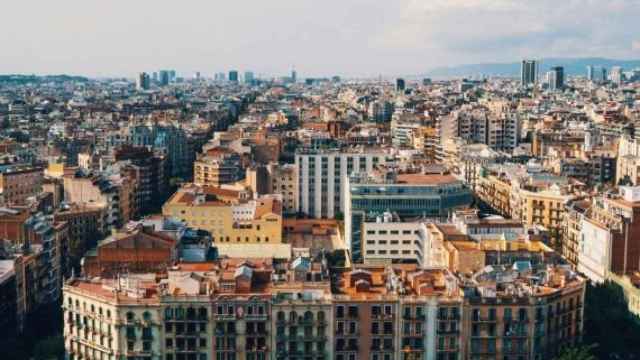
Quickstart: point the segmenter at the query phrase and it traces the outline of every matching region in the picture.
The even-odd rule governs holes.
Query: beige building
[[[199,155],[194,163],[194,183],[203,186],[219,186],[223,184],[233,183],[241,179],[244,172],[242,169],[242,164],[240,155],[230,150],[219,147],[215,147],[207,150],[202,154]]]
[[[267,168],[269,175],[269,189],[272,194],[278,194],[282,196],[283,211],[288,214],[295,214],[298,208],[298,198],[299,194],[298,187],[298,174],[297,169],[294,165],[288,164],[277,164],[271,163]]]
[[[191,227],[206,230],[210,232],[215,243],[236,244],[236,245],[247,244],[273,243],[278,244],[282,242],[282,204],[277,198],[270,196],[261,197],[254,200],[242,200],[236,203],[223,202],[212,192],[210,188],[193,185],[186,185],[174,194],[163,206],[163,215],[177,218],[183,220]]]

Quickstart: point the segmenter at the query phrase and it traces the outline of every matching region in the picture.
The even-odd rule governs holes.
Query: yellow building
[[[228,149],[220,148],[210,148],[204,153],[199,155],[194,163],[194,184],[203,185],[219,186],[225,184],[233,183],[241,179],[243,173],[241,159],[238,154]]]
[[[550,243],[554,248],[559,248],[561,239],[564,216],[566,212],[565,204],[574,197],[569,194],[565,194],[556,186],[551,186],[549,190],[538,191],[538,192],[519,189],[516,199],[520,203],[513,207],[520,209],[518,218],[526,225],[532,226],[535,225],[541,225],[549,231]]]
[[[274,243],[278,244],[282,242],[282,204],[277,198],[270,196],[261,197],[254,200],[242,200],[232,203],[223,201],[207,188],[189,184],[185,186],[175,193],[163,206],[163,215],[174,217],[186,222],[188,226],[205,230],[210,232],[215,243],[243,244]]]
[[[511,205],[511,190],[512,186],[509,180],[503,177],[495,175],[485,175],[478,178],[477,187],[476,189],[478,197],[502,215],[508,217],[513,216]]]

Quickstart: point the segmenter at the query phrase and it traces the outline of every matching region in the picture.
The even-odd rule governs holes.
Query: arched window
[[[127,312],[126,314],[126,318],[128,322],[132,322],[134,320],[135,316],[133,312]]]
[[[320,311],[317,313],[317,317],[319,321],[324,321],[325,319],[325,315],[324,311]]]
[[[312,322],[313,320],[313,313],[310,311],[306,311],[304,314],[304,321],[307,322]]]
[[[284,321],[285,319],[285,313],[283,311],[279,311],[277,314],[277,320],[280,321]]]
[[[150,321],[151,319],[151,313],[147,311],[146,310],[143,314],[143,319],[146,321]]]
[[[297,313],[295,311],[291,311],[289,316],[289,320],[292,322],[297,321]]]
[[[166,308],[165,311],[165,319],[173,319],[173,309],[171,308]]]

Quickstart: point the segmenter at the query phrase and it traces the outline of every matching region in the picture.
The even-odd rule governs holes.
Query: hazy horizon
[[[534,3],[520,0],[407,0],[387,1],[359,0],[341,1],[283,0],[264,2],[242,0],[220,4],[190,0],[178,3],[170,1],[87,0],[64,6],[59,2],[25,0],[10,4],[8,15],[0,24],[0,41],[3,51],[0,61],[0,74],[69,74],[93,77],[133,77],[137,72],[173,69],[187,77],[197,71],[208,77],[234,69],[272,76],[286,75],[294,65],[300,76],[328,76],[367,77],[425,73],[435,67],[467,64],[512,62],[522,58],[597,57],[620,59],[640,59],[640,35],[635,32],[635,19],[640,13],[640,2],[633,0],[568,0],[563,2],[540,0]]]

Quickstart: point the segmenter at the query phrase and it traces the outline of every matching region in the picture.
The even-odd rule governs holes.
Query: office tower
[[[405,80],[401,78],[397,78],[399,79],[396,79],[396,91],[401,92],[405,90]]]
[[[254,80],[254,73],[250,71],[246,71],[244,75],[244,82],[247,84],[253,84]]]
[[[538,79],[538,62],[535,60],[523,60],[521,64],[521,83],[523,87],[529,86],[537,83]]]
[[[564,85],[564,68],[561,66],[552,67],[547,74],[547,79],[550,90],[554,91],[563,89]]]
[[[159,81],[159,77],[158,72],[153,72],[152,78],[153,82],[157,83]]]
[[[611,68],[610,77],[611,82],[617,85],[621,84],[623,80],[623,75],[622,68],[619,66],[615,66]]]
[[[291,81],[292,83],[296,83],[297,79],[297,73],[295,69],[293,69],[291,73]]]
[[[168,71],[169,75],[169,82],[175,82],[176,80],[176,71],[174,70],[170,70]]]
[[[200,80],[201,78],[201,74],[200,72],[196,72],[194,75],[194,77],[196,80]]]
[[[230,82],[234,82],[237,83],[238,81],[238,71],[234,70],[230,70],[229,73],[228,79]]]
[[[587,66],[587,80],[592,81],[594,81],[594,75],[595,77],[594,71],[594,67],[592,65],[588,65],[590,66]]]
[[[607,78],[607,69],[604,67],[603,66],[600,70],[599,79],[600,82],[606,82]]]
[[[138,76],[136,80],[136,89],[139,90],[148,90],[150,86],[150,79],[149,75],[145,72],[141,72]]]
[[[166,86],[169,84],[170,80],[170,72],[166,70],[161,70],[159,76],[160,74],[160,85],[162,86]]]

